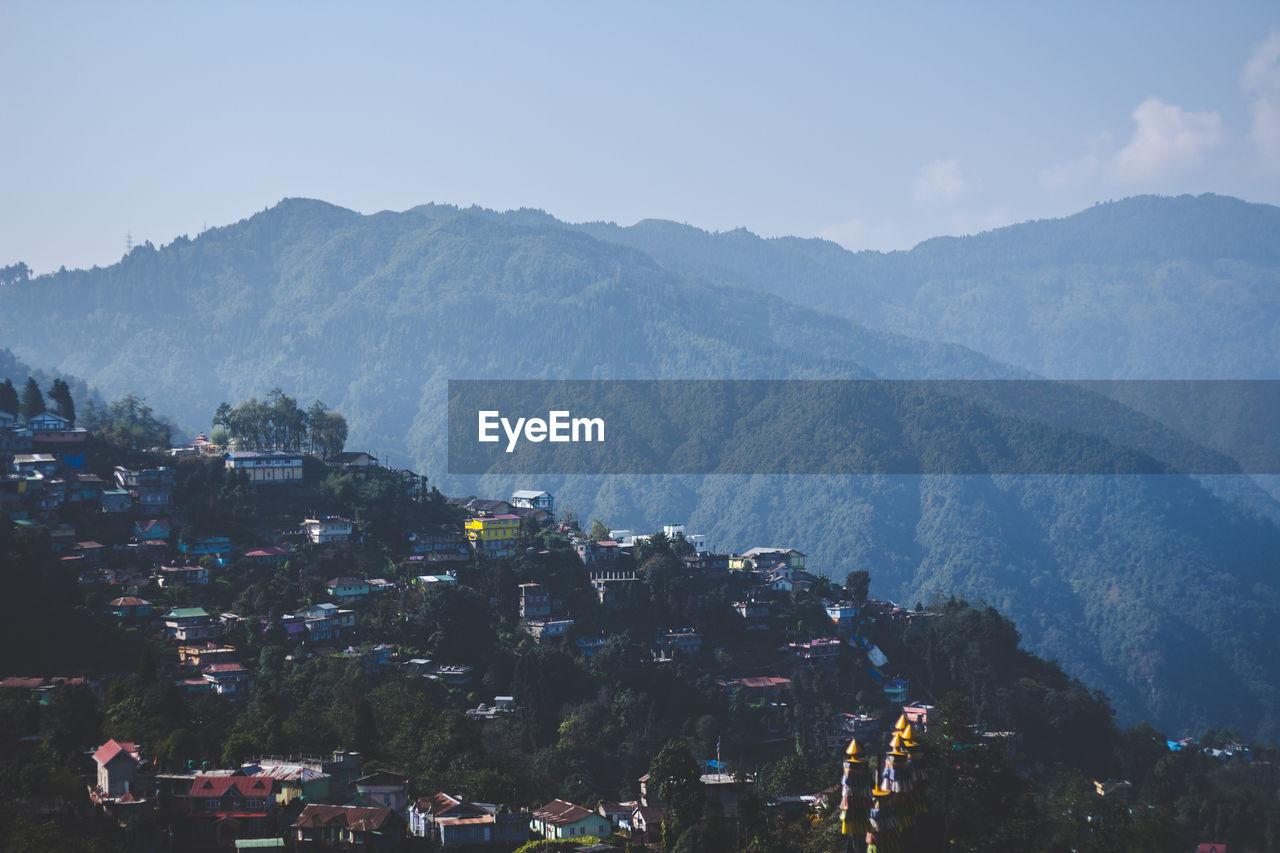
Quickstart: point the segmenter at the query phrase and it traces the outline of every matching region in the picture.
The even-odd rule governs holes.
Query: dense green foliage
[[[761,241],[742,232],[713,236],[672,225],[569,227],[533,210],[505,214],[436,206],[366,217],[319,202],[291,199],[242,222],[162,247],[139,246],[114,267],[13,280],[0,289],[0,337],[27,358],[59,353],[57,365],[117,395],[135,394],[203,430],[220,400],[258,397],[277,385],[336,405],[350,420],[350,439],[384,457],[405,455],[420,470],[444,471],[445,380],[450,378],[655,377],[1010,377],[1032,368],[1062,375],[1169,375],[1142,367],[1157,362],[1184,376],[1267,375],[1242,369],[1275,364],[1273,295],[1272,209],[1209,198],[1137,200],[976,238],[929,243],[910,253],[852,255],[822,241]],[[441,478],[436,483],[450,493],[501,495],[533,484],[555,493],[560,505],[631,528],[679,518],[726,550],[775,543],[800,547],[814,570],[838,579],[859,568],[873,571],[877,595],[912,602],[944,593],[990,602],[1017,620],[1030,646],[1108,693],[1126,722],[1147,718],[1180,734],[1223,724],[1262,734],[1280,731],[1276,643],[1280,596],[1273,570],[1280,536],[1276,525],[1184,478],[652,477]],[[1114,360],[1109,370],[1086,369],[1088,363],[1023,359],[1022,343]],[[973,343],[1020,366],[1006,367],[963,347],[905,339],[895,329]],[[762,288],[854,317],[862,325],[760,292]],[[923,304],[943,319],[926,329],[889,322],[928,315]],[[985,265],[1016,262],[1018,275],[986,276]],[[1251,506],[1278,517],[1275,503],[1254,489]],[[252,515],[252,498],[244,496],[237,512]],[[969,327],[984,332],[979,340],[959,337]],[[881,294],[845,305],[844,295]],[[971,301],[965,283],[982,279]]]

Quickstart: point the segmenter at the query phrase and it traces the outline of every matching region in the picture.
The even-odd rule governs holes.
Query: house
[[[792,684],[789,678],[775,676],[747,677],[719,681],[720,686],[732,693],[741,691],[743,695],[753,699],[772,701],[785,694],[790,694]]]
[[[844,635],[851,635],[855,627],[859,612],[856,604],[852,602],[838,601],[824,601],[823,604],[825,612],[839,634]]]
[[[524,583],[519,585],[520,595],[520,614],[522,618],[533,620],[540,619],[544,620],[549,618],[551,614],[551,597],[539,583]]]
[[[461,507],[473,515],[498,515],[511,514],[514,507],[506,501],[481,499],[472,496],[464,498],[446,498],[448,504]]]
[[[685,555],[680,558],[690,575],[711,579],[726,579],[729,575],[729,555],[713,553],[709,551],[704,551],[689,555]]]
[[[243,559],[262,565],[281,565],[287,562],[291,553],[289,549],[281,546],[270,545],[253,548],[243,553]]]
[[[917,732],[927,732],[929,727],[934,706],[917,702],[913,702],[903,706],[902,714]]]
[[[657,806],[635,805],[627,819],[627,823],[633,841],[640,844],[657,843],[661,838],[661,824],[664,810]]]
[[[171,527],[167,519],[147,519],[135,521],[133,528],[133,535],[135,539],[142,541],[167,540],[171,534]]]
[[[286,758],[271,756],[262,756],[254,759],[251,763],[257,770],[253,772],[247,764],[243,770],[248,775],[265,775],[276,779],[281,794],[276,798],[281,802],[292,801],[305,794],[310,802],[334,802],[348,797],[352,783],[360,776],[360,759],[358,753],[337,751],[326,757],[307,757],[297,756]],[[291,786],[298,790],[290,792],[285,790]],[[283,795],[288,793],[288,799]]]
[[[884,682],[883,687],[883,691],[886,702],[890,704],[905,704],[909,690],[909,680],[901,678],[893,678]]]
[[[219,695],[241,696],[247,694],[253,686],[253,681],[249,672],[242,664],[238,663],[221,663],[209,664],[202,669],[202,676],[212,689]]]
[[[295,840],[299,849],[342,848],[355,847],[368,850],[396,850],[404,833],[405,821],[395,811],[387,807],[375,808],[355,806],[326,805],[310,803],[305,806],[293,825]]]
[[[67,497],[67,503],[100,504],[102,492],[105,484],[101,477],[94,474],[78,473],[68,480]]]
[[[213,557],[219,567],[226,565],[232,553],[232,543],[228,537],[218,536],[198,538],[189,543],[183,542],[178,543],[178,550],[190,560],[199,560],[203,557],[208,556]]]
[[[379,459],[366,452],[358,451],[356,452],[344,452],[333,455],[327,459],[328,463],[340,467],[345,470],[361,469],[377,465]]]
[[[0,680],[0,689],[24,691],[26,700],[31,703],[45,706],[50,704],[57,689],[61,687],[89,686],[97,693],[97,685],[82,677],[69,677],[54,676],[50,677],[8,677]]]
[[[321,802],[330,798],[330,786],[331,774],[315,768],[312,764],[267,763],[261,760],[244,763],[240,772],[247,776],[258,776],[273,779],[276,792],[274,796],[277,805],[287,805],[305,796],[307,802]]]
[[[693,628],[675,628],[664,631],[661,636],[660,644],[669,654],[678,651],[684,655],[695,656],[701,652],[703,639],[702,634]]]
[[[495,696],[493,706],[482,702],[475,708],[466,710],[465,714],[471,719],[482,721],[493,720],[510,713],[515,709],[514,696]]]
[[[84,558],[84,564],[88,566],[100,566],[105,560],[106,554],[108,549],[102,544],[95,541],[86,540],[75,543],[72,552]]]
[[[367,599],[370,594],[370,584],[363,579],[347,576],[331,578],[326,584],[327,593],[338,601],[350,601]]]
[[[171,638],[182,642],[211,639],[221,634],[221,627],[215,618],[209,615],[203,608],[197,607],[171,609],[163,618],[166,631]]]
[[[749,601],[733,602],[733,608],[744,621],[747,630],[767,630],[770,613],[768,601],[747,600]]]
[[[39,475],[45,477],[52,477],[57,473],[59,466],[55,456],[50,454],[40,453],[32,454],[18,454],[14,456],[10,466],[10,472],[27,475]]]
[[[458,526],[446,524],[441,524],[422,528],[411,533],[408,540],[409,554],[423,557],[429,562],[467,561],[470,556],[466,538]]]
[[[186,585],[208,585],[210,578],[208,569],[202,566],[192,565],[175,566],[163,565],[159,569],[157,577],[158,585],[163,589]]]
[[[613,827],[618,828],[629,828],[635,808],[639,805],[637,801],[613,802],[601,800],[597,807],[597,813],[610,820]]]
[[[228,454],[224,466],[226,471],[244,472],[252,485],[276,485],[299,484],[303,482],[303,453],[294,451],[268,450],[270,451],[234,451]]]
[[[15,413],[0,410],[0,430],[14,429],[16,427],[17,417]]]
[[[457,578],[455,574],[443,574],[421,575],[415,577],[414,582],[424,589],[435,584],[457,584]]]
[[[593,836],[599,838],[609,837],[612,830],[610,821],[597,813],[566,801],[556,799],[531,814],[530,828],[550,840],[566,839]]]
[[[520,521],[519,516],[507,514],[473,517],[466,520],[464,526],[468,540],[475,551],[488,557],[497,558],[511,556],[514,552],[519,533]]]
[[[780,564],[767,571],[765,576],[767,585],[774,591],[798,594],[808,592],[812,587],[815,581],[814,576],[801,569],[796,569],[784,564]]]
[[[265,830],[266,817],[275,810],[275,783],[272,778],[260,776],[215,775],[198,774],[192,780],[185,796],[175,798],[175,811],[192,817],[222,820],[235,819],[242,827],[246,824]]]
[[[340,608],[335,604],[326,602],[283,616],[282,620],[287,637],[292,640],[310,643],[336,639],[344,630],[355,627],[356,617],[355,611]]]
[[[584,657],[589,659],[593,657],[605,646],[606,642],[605,638],[601,637],[583,637],[575,640],[575,645],[578,650]]]
[[[34,432],[57,431],[71,430],[71,421],[54,413],[47,411],[27,419],[25,423],[26,428]]]
[[[819,730],[819,737],[830,750],[843,749],[852,738],[863,742],[878,735],[880,728],[879,717],[871,714],[837,713],[824,725],[818,724],[814,727]]]
[[[313,544],[340,544],[350,541],[353,531],[353,521],[339,516],[324,516],[305,519],[302,524],[302,529]]]
[[[373,773],[358,779],[354,782],[358,798],[368,805],[389,807],[398,813],[404,813],[407,806],[409,777],[405,774],[379,769]]]
[[[138,746],[131,742],[119,742],[113,739],[107,741],[94,752],[93,759],[97,766],[96,793],[103,799],[116,799],[135,791],[138,769],[142,762]]]
[[[833,665],[837,662],[842,642],[839,638],[832,637],[828,638],[820,638],[798,643],[794,642],[788,644],[791,656],[795,661],[821,665]]]
[[[238,657],[238,651],[234,646],[224,645],[210,642],[204,644],[179,646],[178,650],[179,662],[199,669],[214,663],[227,663],[232,662]]]
[[[730,555],[729,569],[750,571],[771,568],[781,563],[793,569],[805,569],[805,555],[794,548],[766,547],[755,547],[739,555]]]
[[[478,845],[503,844],[509,847],[525,843],[529,836],[530,814],[525,810],[516,811],[486,803],[468,802],[457,796],[441,792],[429,797],[422,797],[409,807],[409,830],[412,835],[432,841],[441,849],[455,849]]]
[[[707,805],[718,804],[723,817],[732,819],[738,816],[740,800],[746,795],[754,791],[756,783],[754,776],[747,774],[735,774],[719,772],[700,775]]]
[[[104,512],[113,513],[120,513],[128,511],[133,506],[133,500],[127,491],[119,489],[104,489],[101,493],[101,504]]]
[[[549,518],[554,519],[554,498],[549,492],[538,490],[515,490],[512,495],[510,503],[513,508],[522,508],[543,510],[547,513]]]
[[[1196,853],[1227,853],[1228,848],[1225,843],[1205,842],[1197,844]]]
[[[114,479],[118,488],[129,493],[132,499],[141,507],[145,509],[164,508],[170,505],[175,484],[175,478],[173,469],[166,467],[140,469],[136,470],[117,465],[114,470]]]
[[[560,620],[531,620],[526,623],[525,629],[539,644],[545,639],[554,639],[564,636],[575,623],[573,619],[562,619]]]
[[[612,540],[604,540],[595,542],[578,538],[574,543],[574,547],[579,558],[585,566],[592,567],[600,565],[610,565],[617,562],[620,548],[617,542]]]
[[[111,600],[107,606],[107,611],[118,619],[130,619],[151,617],[153,610],[151,602],[142,599],[134,596],[125,596]]]

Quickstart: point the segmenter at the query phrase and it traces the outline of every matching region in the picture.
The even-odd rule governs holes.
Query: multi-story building
[[[475,551],[489,557],[497,558],[511,556],[514,552],[519,534],[520,520],[514,513],[488,516],[478,516],[467,519],[464,525],[467,537]]]
[[[302,527],[312,544],[340,544],[350,541],[353,531],[353,521],[339,516],[322,516],[303,520]]]
[[[295,484],[303,482],[303,461],[304,455],[300,452],[272,450],[268,451],[234,451],[228,454],[225,463],[225,470],[246,473],[251,484]]]

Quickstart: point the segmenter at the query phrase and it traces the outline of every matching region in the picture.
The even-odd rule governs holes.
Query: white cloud
[[[1252,117],[1252,123],[1249,138],[1257,151],[1265,168],[1273,172],[1280,173],[1280,27],[1273,27],[1266,38],[1257,48],[1244,67],[1241,77],[1241,86],[1253,97],[1249,107]]]
[[[916,177],[914,185],[915,199],[920,204],[934,206],[951,204],[963,193],[974,188],[975,184],[967,179],[962,173],[956,159],[936,160],[921,167]]]
[[[1170,174],[1194,170],[1203,165],[1205,153],[1221,144],[1224,136],[1221,116],[1216,111],[1189,112],[1176,105],[1167,104],[1157,97],[1150,97],[1141,103],[1132,113],[1136,128],[1130,141],[1116,156],[1112,163],[1112,175],[1120,181],[1140,181],[1160,178]]]

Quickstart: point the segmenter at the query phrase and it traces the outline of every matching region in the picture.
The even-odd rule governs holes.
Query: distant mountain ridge
[[[888,327],[924,304],[918,324],[982,312],[980,333],[1046,337],[1039,358],[1052,350],[1048,334],[1080,319],[1054,314],[1028,333],[989,291],[1035,284],[1006,272],[964,280],[973,301],[958,296],[945,253],[959,244],[981,257],[983,243],[943,241],[909,253],[854,255],[824,241],[764,241],[740,231],[718,236],[671,224],[570,226],[538,211],[495,212],[435,205],[365,216],[321,202],[292,198],[250,218],[158,249],[146,244],[106,269],[61,272],[0,289],[0,337],[19,357],[80,375],[112,397],[132,391],[191,427],[205,428],[216,405],[281,387],[305,404],[315,397],[348,416],[354,446],[374,448],[429,475],[448,491],[498,496],[532,485],[555,492],[559,504],[619,526],[645,527],[680,517],[727,549],[786,542],[808,552],[810,565],[839,579],[853,567],[871,570],[876,591],[910,603],[939,593],[993,602],[1017,621],[1032,647],[1113,696],[1126,720],[1147,717],[1171,730],[1191,732],[1212,724],[1265,733],[1280,731],[1280,592],[1273,570],[1280,528],[1180,477],[670,477],[450,478],[444,473],[445,381],[452,378],[1009,378],[1031,376],[1032,362],[1002,361],[961,345],[912,338]],[[1178,294],[1196,293],[1205,268],[1243,271],[1222,292],[1251,294],[1254,324],[1270,323],[1267,285],[1276,272],[1257,257],[1234,259],[1170,261],[1170,269],[1192,270]],[[1056,274],[1036,260],[1037,279],[1060,281],[1057,300],[1009,300],[1018,306],[1072,304],[1071,281],[1093,282],[1099,266],[1064,265]],[[1274,346],[1244,325],[1217,350],[1230,360]],[[896,295],[906,259],[935,276]],[[1144,312],[1135,308],[1120,317],[1137,328]],[[1029,233],[1054,232],[1054,223],[1035,223]],[[1166,330],[1156,327],[1141,340],[1160,341]]]
[[[848,252],[830,241],[784,237],[764,239],[741,229],[717,234],[669,222],[648,219],[628,228],[598,222],[577,226],[596,237],[640,249],[666,265],[714,282],[741,284],[848,317],[873,329],[958,343],[1051,379],[1168,378],[1280,378],[1280,208],[1221,196],[1173,197],[1144,196],[1101,204],[1066,218],[1022,223],[968,237],[938,237],[903,252]]]

